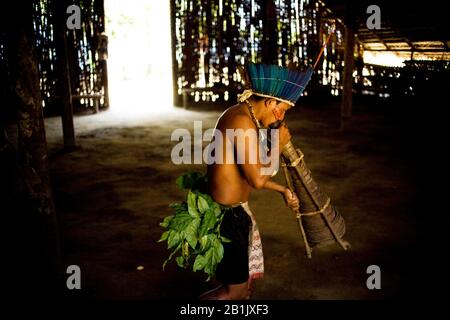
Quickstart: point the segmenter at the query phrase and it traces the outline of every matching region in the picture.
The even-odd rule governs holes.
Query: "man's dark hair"
[[[252,95],[250,99],[252,99],[254,100],[252,101],[259,102],[265,99],[274,99],[274,98],[263,97],[261,96],[256,95]],[[278,101],[280,100],[275,99],[277,102],[277,105],[282,102]]]

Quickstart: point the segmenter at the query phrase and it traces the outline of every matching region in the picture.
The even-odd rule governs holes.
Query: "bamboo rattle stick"
[[[296,217],[301,234],[305,245],[306,254],[309,259],[313,258],[312,257],[311,251],[312,251],[307,240],[305,232],[303,226],[301,218],[301,215],[298,209],[297,210],[291,209],[294,213]],[[287,166],[282,156],[281,159],[284,174],[286,182],[290,191],[294,194],[294,192],[291,180],[290,180]]]

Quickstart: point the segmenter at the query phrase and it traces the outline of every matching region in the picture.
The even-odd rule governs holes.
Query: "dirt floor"
[[[412,125],[385,111],[390,106],[356,104],[352,126],[345,132],[339,131],[339,110],[337,102],[328,102],[317,106],[307,105],[288,114],[288,122],[296,145],[302,148],[306,161],[316,180],[345,218],[347,229],[346,238],[353,246],[347,253],[336,245],[314,250],[312,260],[306,258],[295,218],[285,206],[280,195],[269,191],[255,191],[249,203],[256,214],[262,236],[265,256],[265,277],[257,283],[254,299],[366,299],[407,298],[416,295],[421,288],[417,272],[422,272],[418,263],[423,255],[422,235],[419,226],[422,222],[418,215],[419,188],[418,161],[412,143]],[[65,265],[76,264],[82,269],[82,290],[78,294],[85,298],[164,299],[192,299],[216,285],[214,281],[206,282],[204,274],[181,270],[172,262],[163,273],[161,266],[168,253],[164,245],[156,243],[162,231],[159,223],[170,211],[167,204],[182,200],[184,194],[175,187],[175,178],[190,169],[205,170],[205,165],[174,165],[170,159],[171,148],[177,143],[169,139],[174,128],[186,128],[193,131],[193,120],[202,120],[204,130],[213,126],[222,110],[195,110],[171,109],[168,113],[142,115],[138,117],[120,117],[109,112],[75,117],[76,137],[80,148],[71,152],[62,152],[62,132],[59,118],[47,118],[46,125],[55,201],[59,216]],[[381,290],[368,290],[366,286],[368,265],[378,265],[381,269]],[[282,174],[277,174],[276,181],[284,182]]]

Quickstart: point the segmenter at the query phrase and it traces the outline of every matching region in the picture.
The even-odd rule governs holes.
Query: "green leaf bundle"
[[[179,253],[175,260],[178,266],[182,268],[192,267],[194,272],[203,270],[208,276],[207,281],[214,275],[218,264],[223,259],[224,249],[222,243],[231,241],[220,235],[220,227],[223,217],[223,207],[212,199],[206,192],[207,188],[207,178],[204,174],[197,172],[189,172],[177,178],[176,183],[181,189],[187,190],[186,198],[184,202],[171,204],[169,207],[174,210],[174,214],[167,216],[160,224],[165,230],[158,242],[166,241],[170,254],[163,264],[163,269],[176,253]]]

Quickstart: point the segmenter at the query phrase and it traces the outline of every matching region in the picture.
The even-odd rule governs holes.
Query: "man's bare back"
[[[248,201],[249,196],[252,188],[242,173],[236,161],[229,163],[225,160],[223,164],[215,164],[208,165],[207,170],[210,194],[218,203],[225,205],[230,205]],[[239,125],[240,120],[249,119],[249,114],[244,110],[242,105],[235,105],[224,112],[218,119],[215,129],[222,132],[223,140],[217,144],[216,153],[222,150],[224,158],[228,155],[235,155],[233,143],[225,143],[225,139],[228,139],[226,133],[226,129],[234,129],[236,123]],[[253,129],[257,130],[255,124]]]

